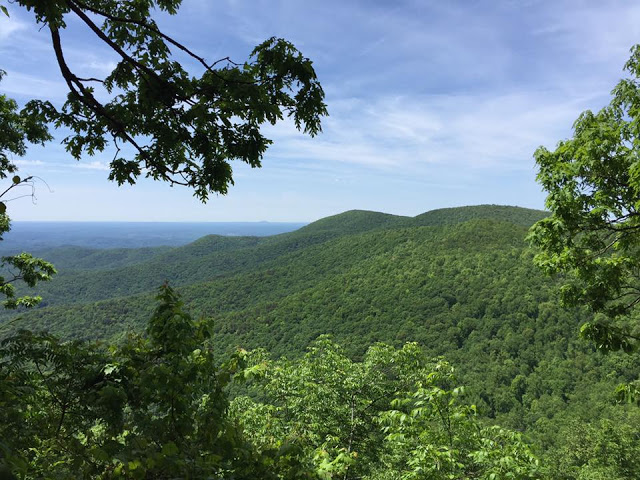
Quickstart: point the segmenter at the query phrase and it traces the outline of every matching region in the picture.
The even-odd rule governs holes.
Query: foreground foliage
[[[397,350],[380,344],[371,348],[362,362],[352,362],[329,339],[320,339],[301,362],[269,361],[259,352],[250,355],[240,350],[221,365],[215,365],[206,323],[195,322],[183,310],[181,300],[171,288],[164,286],[157,297],[160,303],[149,322],[145,337],[131,336],[122,346],[106,348],[77,342],[63,343],[51,335],[23,331],[3,341],[0,351],[0,461],[15,478],[289,478],[453,478],[463,475],[478,478],[537,478],[537,462],[518,435],[500,430],[482,428],[472,407],[457,400],[462,389],[455,387],[451,368],[445,362],[428,363],[415,343]],[[261,401],[238,395],[230,404],[227,386],[233,378],[253,382]]]
[[[538,478],[538,463],[519,435],[499,428],[483,427],[476,415],[476,406],[465,404],[461,399],[463,388],[457,386],[452,367],[443,360],[427,361],[421,349],[414,342],[397,349],[381,344],[370,347],[360,363],[352,361],[329,338],[321,338],[312,345],[306,355],[297,361],[283,359],[276,361],[263,360],[249,369],[257,377],[252,391],[261,401],[239,396],[232,403],[234,413],[246,427],[246,431],[261,450],[281,447],[285,442],[297,441],[306,456],[314,459],[315,467],[321,478],[369,479]]]
[[[626,402],[640,367],[639,358],[614,352],[604,355],[576,337],[580,324],[591,319],[586,309],[563,309],[554,295],[557,283],[546,277],[532,264],[533,253],[524,241],[528,225],[545,213],[505,207],[488,206],[431,212],[413,219],[385,216],[371,212],[350,212],[309,225],[299,231],[264,239],[209,237],[123,269],[65,272],[62,262],[60,275],[46,287],[46,299],[63,305],[23,313],[19,321],[3,326],[7,336],[17,324],[34,330],[47,329],[68,339],[101,337],[113,344],[126,339],[127,330],[143,331],[153,309],[150,295],[122,297],[95,303],[92,295],[124,295],[136,286],[159,282],[171,272],[190,310],[199,316],[211,317],[212,342],[220,359],[235,352],[237,344],[249,349],[264,348],[275,358],[287,356],[292,368],[320,334],[331,333],[348,358],[361,363],[371,345],[381,342],[400,348],[408,341],[417,341],[429,359],[443,355],[456,367],[459,381],[445,391],[464,384],[466,401],[475,404],[481,424],[493,424],[524,433],[541,459],[541,467],[551,479],[562,469],[569,472],[565,478],[576,478],[598,452],[569,443],[571,424],[582,424],[598,433],[608,421],[632,444],[640,428],[636,416],[616,413],[638,407],[614,405],[614,389],[623,382],[629,387],[620,391],[619,400]],[[555,462],[554,452],[574,447],[584,453],[565,463]],[[196,278],[213,278],[207,282],[193,283]],[[259,401],[262,394],[254,393],[251,398]]]
[[[26,331],[4,341],[0,353],[1,397],[0,420],[1,455],[7,465],[18,477],[39,478],[224,478],[231,471],[236,478],[276,478],[278,469],[271,464],[288,456],[277,452],[268,459],[254,450],[227,415],[228,399],[224,388],[243,365],[244,352],[240,351],[221,366],[215,366],[206,324],[194,322],[182,309],[182,305],[174,291],[165,285],[158,296],[160,303],[148,325],[146,337],[131,337],[124,345],[107,349],[78,342],[62,343],[50,334],[36,335]],[[292,470],[296,462],[294,458],[287,467]]]
[[[11,176],[11,181],[0,194],[0,242],[5,233],[10,230],[10,221],[6,211],[6,203],[10,196],[22,187],[33,188],[33,177],[22,178],[16,174],[17,167],[10,157],[15,156],[23,156],[26,152],[27,143],[43,144],[52,138],[49,133],[42,119],[26,116],[19,112],[17,102],[0,93],[0,180],[5,179]],[[4,308],[14,309],[20,306],[32,307],[39,303],[41,298],[35,295],[16,295],[16,283],[24,282],[28,287],[34,287],[38,282],[48,281],[55,272],[55,268],[48,262],[24,252],[16,255],[2,257],[0,266],[4,274],[0,277],[0,293],[5,299],[3,303]],[[4,70],[0,69],[0,81],[5,74]]]
[[[228,58],[207,60],[162,30],[153,18],[155,14],[176,14],[182,0],[140,0],[133,2],[110,0],[74,0],[58,1],[18,0],[14,3],[32,13],[36,22],[49,33],[52,49],[69,92],[65,103],[60,109],[48,101],[33,100],[26,104],[21,114],[30,121],[47,122],[67,129],[69,134],[63,141],[68,152],[76,159],[112,148],[115,154],[110,166],[110,179],[120,183],[134,184],[141,175],[176,185],[188,186],[202,202],[212,193],[225,193],[233,182],[231,161],[238,160],[259,168],[264,153],[272,141],[264,136],[261,127],[265,123],[274,124],[290,116],[297,128],[313,136],[321,131],[320,120],[327,113],[323,92],[312,65],[291,43],[279,38],[269,38],[254,49],[248,61],[237,63]],[[116,59],[115,68],[106,76],[98,78],[75,72],[65,57],[63,34],[68,22],[77,22],[91,32],[96,48],[106,48]],[[195,76],[184,65],[194,61],[202,72]]]
[[[537,264],[550,274],[563,274],[562,298],[567,305],[588,305],[599,316],[582,327],[582,335],[593,340],[599,349],[632,352],[640,346],[640,325],[637,308],[640,301],[640,234],[640,165],[638,161],[640,150],[640,46],[635,46],[625,68],[630,77],[621,80],[613,90],[611,103],[598,112],[584,111],[573,125],[573,137],[559,143],[553,152],[541,146],[534,155],[539,168],[538,179],[547,193],[546,206],[551,212],[551,216],[539,222],[532,228],[529,238],[541,250],[536,257]]]

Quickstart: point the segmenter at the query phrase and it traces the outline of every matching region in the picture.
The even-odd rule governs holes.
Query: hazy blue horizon
[[[311,222],[283,221],[271,221],[267,220],[253,221],[157,221],[153,220],[147,221],[121,220],[94,220],[90,221],[78,220],[12,220],[10,225],[23,224],[109,224],[199,224],[223,224],[227,225],[240,224],[272,224],[276,225],[301,224],[305,225]]]
[[[93,221],[89,222],[77,221],[14,221],[10,232],[4,235],[0,248],[2,252],[32,251],[67,246],[75,246],[100,249],[109,248],[131,248],[184,245],[204,236],[212,234],[227,236],[264,236],[275,235],[295,230],[307,224],[306,222],[171,222]]]

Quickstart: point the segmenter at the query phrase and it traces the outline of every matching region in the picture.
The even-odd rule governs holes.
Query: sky
[[[264,129],[273,142],[258,170],[233,162],[235,184],[226,196],[214,196],[204,205],[189,190],[143,179],[135,186],[119,187],[106,179],[113,150],[75,162],[59,143],[65,132],[55,132],[56,139],[43,147],[31,147],[24,157],[14,159],[23,175],[37,175],[35,198],[19,198],[7,204],[13,220],[97,221],[311,221],[355,208],[412,216],[437,208],[482,204],[514,205],[543,209],[545,196],[535,179],[534,151],[541,145],[551,149],[561,140],[570,136],[572,123],[584,109],[598,110],[609,102],[611,90],[620,78],[631,47],[640,40],[640,3],[631,1],[399,0],[184,0],[176,16],[157,15],[160,28],[210,61],[229,56],[240,63],[247,59],[253,47],[271,36],[286,38],[312,61],[325,92],[329,115],[323,122],[323,133],[313,139],[300,133],[288,122]],[[0,18],[0,68],[8,73],[0,84],[0,92],[23,103],[35,97],[61,104],[67,93],[47,34],[25,9],[9,3],[10,18]],[[116,57],[76,20],[70,16],[61,41],[74,71],[87,76],[106,75],[115,65]]]

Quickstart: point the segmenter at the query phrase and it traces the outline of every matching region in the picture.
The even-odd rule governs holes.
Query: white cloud
[[[115,69],[117,65],[115,61],[101,61],[94,59],[85,63],[81,65],[90,71],[104,76],[109,74]]]
[[[30,160],[20,159],[13,162],[16,166],[21,167],[25,167],[40,166],[45,165],[45,162],[44,162],[40,160]]]
[[[18,32],[27,28],[27,24],[15,18],[11,17],[7,18],[5,15],[0,12],[0,43],[4,43],[6,40],[11,39],[12,36]]]
[[[81,161],[72,165],[75,168],[83,169],[96,170],[106,171],[110,170],[109,166],[110,165],[104,162],[96,161],[87,162]]]
[[[471,95],[396,96],[371,99],[349,99],[333,103],[332,116],[325,121],[324,133],[315,139],[309,139],[297,133],[290,123],[264,132],[275,140],[266,157],[305,161],[337,162],[386,171],[402,171],[406,174],[424,175],[431,165],[447,165],[453,168],[520,170],[530,171],[533,166],[532,154],[540,144],[552,146],[561,138],[570,134],[570,126],[581,111],[593,105],[594,98],[590,96],[563,97],[559,92],[537,91],[516,91],[511,93]]]
[[[61,80],[50,80],[36,74],[29,74],[8,70],[6,75],[0,84],[0,90],[11,95],[17,95],[28,98],[37,98],[60,101],[65,99],[68,90],[66,84]]]
[[[84,170],[88,170],[109,171],[109,163],[96,160],[92,161],[75,161],[63,162],[54,160],[48,161],[25,159],[18,159],[13,162],[21,169],[24,170],[28,169],[41,172],[47,172],[51,171],[62,172],[66,171],[69,172],[75,169]]]

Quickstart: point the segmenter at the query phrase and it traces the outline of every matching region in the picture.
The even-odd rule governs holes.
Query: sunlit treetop
[[[584,326],[582,334],[594,340],[599,348],[630,351],[637,349],[640,339],[640,323],[637,319],[640,302],[640,48],[635,46],[625,67],[628,77],[621,80],[613,90],[611,103],[596,113],[587,110],[575,121],[573,137],[559,143],[553,152],[541,146],[534,155],[539,169],[538,180],[548,194],[546,205],[553,215],[535,224],[530,233],[532,243],[541,249],[535,261],[549,273],[562,274],[565,281],[561,291],[563,300],[570,306],[586,305],[598,315],[595,321]]]

